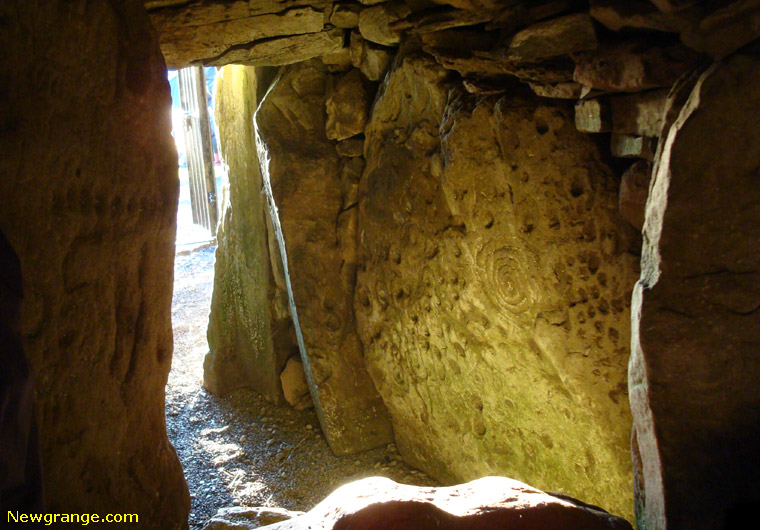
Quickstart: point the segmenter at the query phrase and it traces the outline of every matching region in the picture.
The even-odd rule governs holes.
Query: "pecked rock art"
[[[630,413],[627,401],[626,368],[629,355],[629,299],[637,274],[637,258],[628,252],[631,230],[618,214],[617,182],[609,168],[600,161],[597,145],[574,129],[572,109],[521,92],[497,97],[467,96],[429,57],[410,55],[397,62],[380,89],[366,133],[366,167],[360,186],[359,219],[360,266],[358,270],[355,309],[368,369],[391,414],[397,443],[406,460],[448,483],[499,473],[587,500],[631,518]]]

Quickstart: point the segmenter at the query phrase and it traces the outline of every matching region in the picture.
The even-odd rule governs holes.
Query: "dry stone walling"
[[[0,98],[0,127],[3,149],[0,159],[0,224],[20,256],[25,284],[22,321],[24,348],[34,371],[47,510],[52,513],[138,513],[141,528],[174,529],[186,527],[190,501],[178,459],[166,436],[163,393],[172,358],[171,296],[177,199],[177,155],[171,135],[168,88],[163,60],[143,7],[137,2],[43,2],[31,9],[26,2],[9,1],[0,5],[0,67],[3,89]]]

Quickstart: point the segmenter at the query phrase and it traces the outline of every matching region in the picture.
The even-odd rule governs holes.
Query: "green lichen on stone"
[[[218,129],[222,156],[228,167],[228,195],[223,206],[222,219],[218,229],[214,287],[208,331],[209,352],[204,363],[204,385],[213,393],[225,393],[239,387],[250,387],[276,403],[283,399],[278,374],[288,352],[277,352],[272,337],[274,327],[269,294],[276,292],[271,270],[268,246],[265,203],[261,194],[262,179],[254,141],[253,118],[257,104],[255,71],[253,67],[227,66],[221,70],[217,87],[215,117]]]

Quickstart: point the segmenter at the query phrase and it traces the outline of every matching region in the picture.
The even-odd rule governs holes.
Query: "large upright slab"
[[[385,407],[366,372],[361,343],[355,327],[353,301],[356,267],[356,208],[343,209],[344,200],[340,177],[339,158],[325,131],[326,114],[325,103],[329,73],[319,61],[312,61],[288,67],[273,84],[256,113],[256,130],[261,163],[282,250],[291,297],[291,308],[300,338],[301,353],[307,378],[324,433],[333,451],[340,454],[367,449],[391,441],[392,431]]]
[[[367,166],[360,186],[359,223],[362,263],[357,276],[356,314],[368,369],[390,411],[400,452],[408,462],[449,483],[491,474],[503,474],[554,491],[561,491],[625,516],[631,517],[630,415],[626,395],[626,369],[629,352],[629,299],[637,274],[636,258],[627,252],[629,229],[617,212],[617,182],[610,169],[600,162],[597,144],[574,128],[571,106],[546,102],[529,93],[484,99],[466,95],[431,58],[410,55],[395,65],[380,89],[366,133]]]
[[[169,89],[164,63],[142,4],[138,1],[104,2],[45,1],[30,6],[28,2],[11,0],[0,4],[0,76],[0,131],[3,153],[0,159],[0,225],[21,258],[25,295],[22,319],[24,346],[36,376],[36,395],[48,513],[138,514],[140,529],[186,529],[190,502],[179,461],[165,434],[164,389],[172,359],[171,297],[178,188],[176,151],[171,134]]]
[[[254,67],[231,65],[222,69],[217,80],[215,119],[218,129],[222,156],[228,167],[228,197],[224,204],[217,236],[218,244],[215,256],[215,276],[208,331],[209,351],[204,361],[204,386],[213,393],[222,394],[241,387],[252,388],[273,402],[282,402],[283,398],[279,375],[288,356],[297,350],[288,307],[284,281],[280,281],[279,269],[270,265],[266,199],[261,192],[263,184],[255,143],[253,118],[257,105],[257,82]]]
[[[630,397],[635,429],[633,452],[636,465],[636,517],[640,528],[678,530],[696,528],[707,530],[738,527],[741,522],[728,520],[760,499],[760,462],[756,456],[760,443],[760,225],[760,53],[739,54],[713,66],[700,77],[679,113],[677,96],[671,99],[668,115],[676,117],[661,139],[646,214],[642,274],[633,295],[633,332],[630,371]]]

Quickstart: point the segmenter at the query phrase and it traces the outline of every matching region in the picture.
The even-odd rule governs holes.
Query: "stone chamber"
[[[760,501],[760,46],[760,3],[754,0],[393,0],[135,0],[26,2],[0,2],[0,176],[0,227],[20,258],[24,292],[20,333],[35,379],[35,399],[48,510],[62,512],[139,512],[145,529],[186,528],[190,500],[179,462],[165,432],[164,389],[173,354],[170,312],[178,183],[166,69],[198,64],[221,67],[217,116],[222,152],[229,167],[230,193],[220,221],[204,385],[215,394],[249,386],[276,404],[285,402],[280,375],[300,359],[323,432],[333,452],[346,455],[395,441],[405,461],[448,485],[499,474],[592,503],[632,521],[640,530],[721,529]]]

